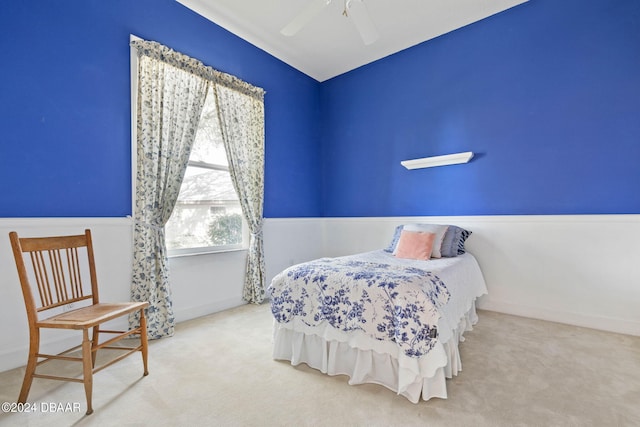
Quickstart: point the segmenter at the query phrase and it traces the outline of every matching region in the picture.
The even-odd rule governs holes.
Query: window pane
[[[183,202],[195,202],[200,201],[205,203],[232,201],[238,201],[238,197],[233,186],[229,172],[193,166],[188,166],[185,173],[178,198],[178,203]]]
[[[242,216],[240,206],[231,204],[224,206],[205,206],[197,204],[177,205],[166,228],[166,240],[168,249],[196,248],[227,245],[242,245]]]
[[[242,245],[244,224],[238,199],[228,171],[212,169],[206,165],[197,166],[190,164],[187,168],[181,187],[177,203],[170,219],[165,228],[167,248],[171,250],[193,248],[204,248],[214,246]],[[190,156],[190,162],[199,162],[217,166],[228,166],[225,149],[222,140],[213,91],[209,89]]]
[[[229,172],[209,169],[198,167],[188,166],[185,174],[177,204],[166,227],[166,240],[168,249],[193,248],[226,245],[242,245],[242,215],[237,195],[232,184]]]
[[[220,165],[228,165],[225,149],[222,141],[213,91],[210,87],[205,103],[199,124],[195,140],[190,156],[190,160]]]

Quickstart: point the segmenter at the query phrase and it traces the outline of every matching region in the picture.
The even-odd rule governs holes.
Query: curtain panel
[[[265,273],[263,235],[262,231],[263,219],[264,175],[264,105],[262,101],[237,91],[215,84],[214,89],[222,136],[233,184],[239,197],[241,207],[251,233],[243,293],[243,299],[248,302],[259,304],[264,300],[265,290]]]
[[[131,297],[133,301],[148,301],[148,336],[153,339],[173,335],[175,323],[172,306],[167,253],[164,235],[164,226],[170,217],[176,202],[195,136],[200,115],[202,111],[209,82],[167,63],[142,55],[138,60],[137,144],[134,219],[134,259]],[[136,322],[137,318],[132,318],[130,322]]]
[[[209,86],[214,87],[231,176],[241,201],[242,210],[251,231],[251,237],[243,297],[247,302],[258,303],[264,299],[264,254],[262,240],[262,214],[264,183],[264,91],[235,77],[206,66],[199,61],[153,41],[135,40],[130,43],[136,50],[138,58],[137,125],[137,164],[134,218],[134,259],[131,298],[135,301],[149,301],[148,318],[149,339],[173,335],[175,323],[173,313],[164,227],[171,215],[177,200]],[[137,319],[131,318],[131,323],[136,325]]]

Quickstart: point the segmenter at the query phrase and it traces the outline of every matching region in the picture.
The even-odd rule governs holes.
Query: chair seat
[[[148,306],[148,302],[129,302],[127,303],[101,303],[73,310],[50,317],[37,322],[36,327],[71,329],[75,329],[79,330],[89,328],[139,310]]]

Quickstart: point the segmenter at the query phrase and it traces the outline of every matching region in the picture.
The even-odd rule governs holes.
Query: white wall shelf
[[[474,154],[473,152],[462,152],[453,154],[429,157],[410,160],[401,161],[401,165],[410,170],[415,169],[449,165],[467,163],[470,161]]]

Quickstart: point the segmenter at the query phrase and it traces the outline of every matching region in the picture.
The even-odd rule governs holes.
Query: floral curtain
[[[149,339],[173,335],[175,321],[173,313],[164,227],[175,206],[208,89],[212,85],[215,90],[217,107],[232,178],[241,203],[243,213],[251,231],[251,237],[243,297],[247,302],[260,303],[264,298],[264,256],[262,235],[264,179],[264,90],[249,84],[233,76],[216,70],[156,42],[135,40],[130,43],[136,50],[138,59],[137,124],[137,165],[135,206],[133,279],[131,297],[135,301],[150,301],[147,317]],[[138,319],[132,315],[129,323],[137,325]]]
[[[132,45],[137,49],[138,59],[137,124],[137,172],[135,180],[134,245],[133,278],[131,296],[132,301],[148,301],[150,305],[147,312],[148,336],[153,339],[173,335],[175,321],[173,313],[164,227],[175,206],[209,85],[209,81],[189,71],[189,67],[197,66],[191,59],[154,42],[133,41]],[[133,315],[129,322],[137,325],[138,319]]]
[[[256,96],[216,84],[214,90],[222,135],[233,183],[240,200],[242,211],[251,233],[243,293],[243,299],[248,302],[259,304],[264,300],[265,290],[265,270],[262,226],[263,222],[264,178],[264,104],[262,96]]]

